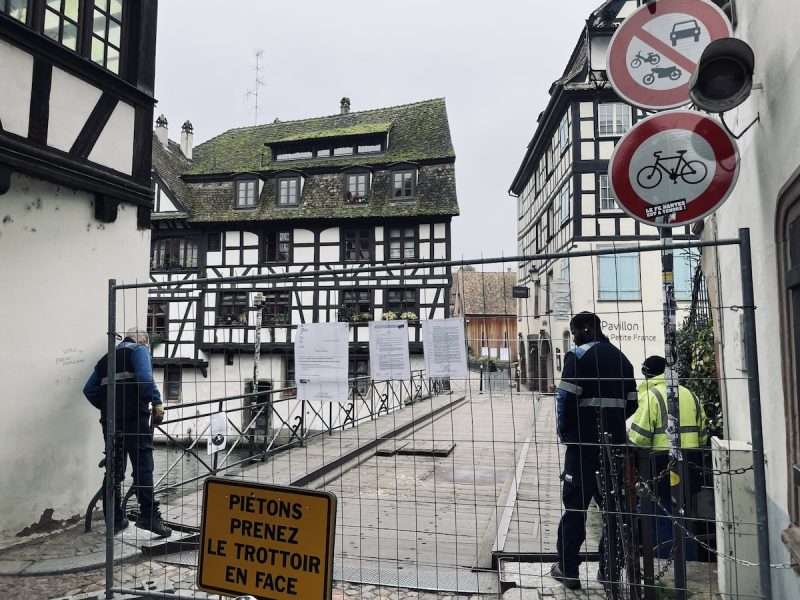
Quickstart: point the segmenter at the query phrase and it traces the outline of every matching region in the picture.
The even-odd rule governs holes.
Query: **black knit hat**
[[[654,355],[645,359],[641,367],[642,374],[647,378],[655,377],[664,373],[666,366],[666,362],[664,358],[660,356]]]

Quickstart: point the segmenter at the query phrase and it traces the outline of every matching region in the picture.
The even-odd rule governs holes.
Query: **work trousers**
[[[153,475],[154,469],[153,446],[153,437],[147,420],[140,418],[138,422],[126,423],[121,427],[118,423],[122,439],[121,448],[115,448],[115,452],[122,451],[123,456],[113,461],[115,482],[114,509],[114,519],[116,524],[120,524],[124,516],[122,508],[121,483],[124,480],[127,462],[130,461],[132,469],[133,489],[138,501],[142,521],[147,522],[160,515],[158,508],[159,504],[154,495],[154,484]],[[105,441],[106,424],[104,418],[101,422]],[[105,511],[105,495],[103,501]]]
[[[566,449],[562,478],[562,500],[565,511],[559,523],[557,537],[557,560],[565,576],[573,578],[578,578],[578,568],[581,561],[580,550],[586,538],[586,512],[593,497],[602,509],[603,503],[596,474],[601,468],[600,454],[597,446],[569,444]],[[604,574],[605,562],[604,540],[606,533],[604,526],[599,548],[600,558],[600,572]]]

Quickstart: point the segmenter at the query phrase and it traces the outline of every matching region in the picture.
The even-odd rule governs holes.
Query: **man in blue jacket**
[[[172,530],[163,523],[154,495],[153,472],[153,437],[150,425],[150,403],[153,408],[153,425],[158,425],[163,421],[164,411],[160,393],[153,380],[151,356],[148,348],[149,338],[147,333],[131,329],[115,350],[115,433],[121,433],[124,458],[112,462],[121,470],[114,474],[118,482],[124,478],[125,460],[131,460],[133,485],[140,507],[140,515],[137,521],[137,527],[151,531],[160,537],[168,537]],[[92,374],[84,387],[83,393],[92,405],[100,410],[104,440],[107,434],[106,425],[107,381],[108,355],[104,355],[96,365]],[[115,493],[114,520],[116,533],[126,528],[129,524],[122,511],[120,492]]]
[[[596,473],[603,471],[601,448],[604,433],[608,433],[613,444],[626,444],[626,418],[636,411],[636,384],[632,365],[622,352],[614,346],[602,332],[599,317],[593,313],[583,311],[572,318],[570,328],[576,348],[565,355],[564,366],[556,395],[558,436],[566,448],[562,481],[562,499],[565,510],[558,527],[557,548],[557,560],[549,574],[570,589],[581,589],[578,573],[580,549],[585,540],[586,511],[593,497],[603,510],[604,504]],[[600,540],[600,579],[605,580],[604,539]],[[603,538],[609,534],[604,527]]]

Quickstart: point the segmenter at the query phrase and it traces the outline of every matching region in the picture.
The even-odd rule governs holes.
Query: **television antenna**
[[[264,81],[262,77],[262,72],[263,68],[261,65],[261,61],[263,54],[263,49],[254,49],[255,61],[255,66],[251,67],[255,72],[255,78],[254,87],[246,91],[246,96],[253,96],[255,101],[254,125],[258,125],[258,112],[259,108],[258,101],[260,87],[264,86]]]

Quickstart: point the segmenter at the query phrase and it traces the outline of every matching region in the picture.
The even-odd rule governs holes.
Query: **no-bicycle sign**
[[[204,489],[197,584],[204,591],[228,595],[249,595],[277,600],[310,599],[330,600],[332,593],[332,563],[336,508],[336,498],[332,493],[288,487],[211,478],[205,481]]]
[[[641,121],[624,135],[616,146],[609,163],[610,184],[619,206],[637,221],[660,227],[675,227],[689,224],[701,219],[718,208],[731,194],[739,174],[739,153],[735,139],[716,121],[698,112],[685,110],[672,110],[655,114]]]
[[[720,8],[706,0],[657,0],[641,7],[624,20],[610,42],[607,57],[607,73],[614,89],[625,101],[645,109],[658,110],[679,107],[689,102],[689,81],[703,51],[710,42],[732,35],[730,23]]]

